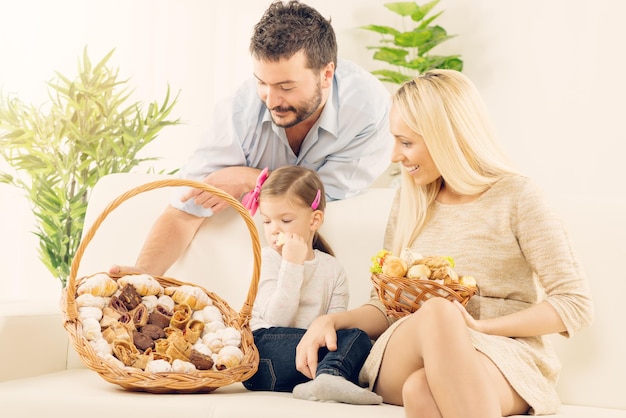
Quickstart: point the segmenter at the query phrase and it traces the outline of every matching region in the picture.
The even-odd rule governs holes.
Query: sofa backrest
[[[252,242],[251,232],[238,212],[230,208],[205,221],[184,254],[167,272],[166,276],[182,281],[196,283],[215,293],[228,302],[238,312],[246,298],[253,271]],[[326,212],[325,221],[320,233],[327,240],[346,269],[351,291],[350,307],[358,306],[367,300],[371,286],[369,275],[370,258],[382,247],[384,231],[394,189],[372,189],[347,200],[328,202]],[[107,269],[111,264],[132,265],[154,221],[167,205],[173,188],[167,187],[142,193],[126,200],[115,210],[110,211],[87,245],[79,266],[77,278]],[[114,174],[105,177],[98,184],[91,195],[85,222],[85,236],[96,218],[104,212],[106,205],[131,188],[156,180],[168,178],[167,176],[140,174]],[[254,219],[257,226],[257,237],[262,247],[265,243],[260,216],[257,214]]]
[[[607,206],[600,217],[595,202],[580,202],[575,196],[571,202],[560,202],[558,207],[571,230],[573,244],[585,265],[591,285],[596,309],[595,325],[570,339],[556,335],[551,337],[564,366],[558,389],[564,403],[626,409],[626,398],[622,394],[626,383],[626,365],[622,355],[626,350],[626,335],[623,331],[626,306],[622,301],[626,292],[626,281],[619,262],[626,257],[623,234],[626,230],[626,198]],[[246,297],[253,271],[251,241],[248,228],[235,210],[227,210],[205,222],[182,258],[166,274],[181,281],[197,283],[225,299],[234,310],[239,311]],[[332,246],[347,271],[351,291],[350,306],[355,307],[367,300],[371,286],[369,275],[370,258],[382,247],[384,231],[394,189],[372,189],[356,197],[328,204],[325,223],[321,231]],[[110,213],[89,244],[81,261],[78,277],[106,270],[112,264],[133,264],[151,225],[167,204],[172,189],[163,188],[135,196]],[[131,188],[167,176],[140,174],[115,174],[103,178],[92,192],[86,217],[86,230],[109,202]],[[83,367],[71,348],[68,367]],[[260,231],[259,238],[263,246],[264,240]]]

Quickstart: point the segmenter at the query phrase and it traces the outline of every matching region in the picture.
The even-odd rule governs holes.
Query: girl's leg
[[[360,329],[346,329],[337,331],[337,351],[329,351],[325,348],[321,349],[319,355],[320,360],[314,381],[304,383],[295,387],[293,393],[296,398],[312,400],[334,401],[353,404],[381,404],[382,398],[378,395],[365,388],[358,386],[358,374],[370,351],[372,344],[368,335]]]
[[[426,303],[414,314],[396,329],[387,346],[376,385],[376,392],[382,395],[386,402],[405,406],[407,417],[417,416],[424,417],[498,417],[525,412],[528,406],[513,390],[494,364],[486,357],[474,349],[464,320],[456,308],[448,301],[442,298],[433,298]]]
[[[329,351],[324,348],[320,350],[320,360],[317,369],[316,374],[327,374],[341,376],[357,385],[359,373],[372,347],[372,343],[367,333],[357,328],[337,330],[337,351]]]
[[[296,385],[310,380],[295,368],[295,357],[296,347],[306,330],[297,328],[275,327],[253,331],[255,345],[259,352],[260,360],[257,372],[242,384],[249,390],[266,391],[291,392]]]

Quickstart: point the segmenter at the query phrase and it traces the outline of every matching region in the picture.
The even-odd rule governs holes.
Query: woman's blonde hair
[[[272,171],[265,182],[264,182],[259,195],[260,200],[267,197],[285,197],[294,204],[306,207],[310,207],[316,199],[319,192],[319,201],[313,210],[325,211],[326,203],[326,198],[323,184],[318,174],[314,171],[301,166],[284,166]],[[313,241],[313,248],[327,253],[334,256],[334,252],[328,243],[316,231]]]
[[[482,193],[503,177],[517,174],[497,140],[485,105],[477,89],[466,76],[457,71],[437,69],[428,71],[402,85],[392,97],[392,103],[398,111],[402,119],[412,131],[422,136],[441,177],[431,184],[421,186],[416,184],[405,169],[402,173],[399,210],[392,251],[397,254],[414,241],[428,219],[431,208],[442,185],[458,194],[471,195]]]

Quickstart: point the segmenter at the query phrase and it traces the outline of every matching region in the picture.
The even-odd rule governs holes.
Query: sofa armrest
[[[23,302],[19,301],[5,302],[0,303],[0,381],[34,376],[66,369],[68,342],[68,335],[63,326],[62,315],[56,301],[45,301],[31,301]]]

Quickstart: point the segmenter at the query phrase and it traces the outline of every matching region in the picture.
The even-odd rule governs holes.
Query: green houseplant
[[[0,171],[0,182],[10,184],[23,190],[33,210],[36,224],[34,233],[39,237],[39,257],[51,273],[65,286],[72,260],[80,242],[89,194],[98,180],[108,174],[129,171],[140,164],[156,158],[141,158],[137,155],[142,148],[155,139],[163,127],[177,124],[178,120],[168,119],[178,97],[170,98],[169,85],[162,103],[152,102],[145,111],[139,102],[127,103],[131,92],[126,86],[128,80],[118,80],[118,70],[110,68],[109,63],[113,50],[93,66],[85,48],[78,66],[78,75],[72,80],[57,72],[55,78],[47,83],[49,102],[45,107],[26,105],[14,95],[0,96],[0,155],[12,170]]]
[[[440,0],[434,0],[421,6],[414,2],[396,2],[383,4],[387,9],[401,16],[403,23],[403,29],[397,29],[389,26],[375,25],[362,26],[363,29],[381,34],[380,45],[366,47],[374,50],[373,59],[384,62],[392,66],[392,69],[382,69],[372,71],[381,81],[396,84],[400,84],[427,70],[435,68],[446,68],[461,71],[463,67],[463,61],[459,55],[436,55],[432,53],[432,49],[443,42],[450,39],[454,35],[448,35],[445,29],[432,23],[444,12],[428,15]]]

